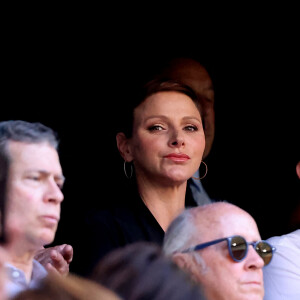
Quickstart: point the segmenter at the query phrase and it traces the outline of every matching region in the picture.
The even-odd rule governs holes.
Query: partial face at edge
[[[47,143],[33,144],[11,141],[9,143],[9,151],[12,159],[9,168],[7,198],[6,227],[8,232],[12,237],[16,236],[24,241],[24,245],[30,245],[39,246],[51,243],[53,241],[60,217],[60,206],[64,197],[61,191],[64,179],[57,151]]]
[[[298,162],[298,164],[296,166],[296,172],[300,180],[300,162]]]

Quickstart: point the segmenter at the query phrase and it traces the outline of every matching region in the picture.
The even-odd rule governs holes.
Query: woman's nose
[[[184,140],[183,136],[176,132],[177,133],[174,133],[170,140],[170,143],[172,147],[180,147],[184,145]]]

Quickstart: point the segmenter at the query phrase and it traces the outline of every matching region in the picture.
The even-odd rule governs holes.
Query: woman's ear
[[[129,143],[129,141],[125,134],[123,132],[119,132],[118,134],[117,132],[116,139],[117,143],[117,147],[123,159],[127,162],[131,162],[133,159],[132,155],[131,154]]]

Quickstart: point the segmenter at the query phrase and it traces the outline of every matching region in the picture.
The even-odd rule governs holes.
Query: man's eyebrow
[[[36,169],[31,169],[27,171],[27,173],[32,172],[37,172],[43,175],[43,176],[47,176],[51,175],[51,172],[41,169],[42,170]],[[64,183],[65,179],[65,176],[63,175],[54,175],[55,178],[59,180],[62,180]]]

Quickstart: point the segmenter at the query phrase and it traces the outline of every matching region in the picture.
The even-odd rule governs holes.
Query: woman
[[[89,240],[82,244],[87,251],[77,254],[85,256],[86,261],[81,261],[86,268],[77,272],[85,274],[90,273],[98,260],[111,250],[138,241],[148,241],[162,244],[164,233],[171,221],[187,206],[193,206],[197,205],[186,194],[187,180],[191,178],[200,165],[205,145],[205,138],[202,123],[201,110],[198,99],[192,89],[178,82],[165,80],[154,80],[145,85],[135,98],[131,98],[131,103],[122,109],[123,118],[120,129],[116,136],[118,150],[124,160],[124,172],[129,179],[131,191],[127,192],[122,191],[121,201],[111,207],[88,217],[89,226],[85,235]]]

